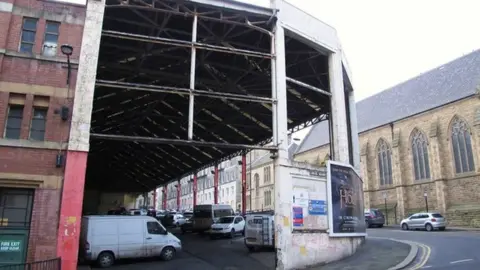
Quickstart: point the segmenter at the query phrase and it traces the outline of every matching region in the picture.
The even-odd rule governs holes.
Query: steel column
[[[196,14],[193,18],[192,33],[191,59],[190,66],[190,86],[189,101],[188,124],[188,140],[192,140],[193,138],[194,115],[194,95],[193,91],[195,88],[195,79],[196,57],[196,49],[195,45],[197,38],[197,30],[198,18]]]
[[[177,211],[179,211],[181,206],[180,204],[181,190],[181,185],[180,180],[178,180],[177,187],[177,194],[176,198],[177,204]]]
[[[246,154],[243,154],[242,157],[241,177],[242,183],[242,214],[245,215],[246,213],[246,195],[247,191],[246,184],[246,163],[247,165],[246,158]]]
[[[197,203],[197,173],[194,173],[193,178],[193,206],[195,207]]]
[[[156,187],[153,193],[153,207],[156,211],[157,206],[156,208],[157,200],[157,189]]]
[[[162,206],[163,210],[166,210],[167,208],[167,185],[165,185],[162,190]]]
[[[219,173],[218,166],[216,163],[214,170],[214,204],[218,204],[218,183]]]

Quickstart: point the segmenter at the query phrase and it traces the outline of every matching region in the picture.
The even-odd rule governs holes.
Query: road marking
[[[462,259],[464,260],[459,260],[450,262],[450,264],[454,264],[466,262],[473,261],[473,259]]]
[[[434,266],[424,266],[420,269],[425,269],[433,267]]]
[[[429,258],[431,254],[431,250],[429,246],[423,244],[417,243],[417,244],[422,250],[422,255],[419,261],[420,262],[409,269],[414,270],[415,270],[423,268],[429,259]]]

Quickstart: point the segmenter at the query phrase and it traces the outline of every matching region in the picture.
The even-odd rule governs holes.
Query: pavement
[[[336,262],[322,266],[309,268],[313,270],[385,270],[393,268],[404,261],[410,253],[411,247],[409,244],[380,238],[367,238],[365,244],[352,256]],[[415,259],[416,253],[410,258],[407,264],[411,262]]]

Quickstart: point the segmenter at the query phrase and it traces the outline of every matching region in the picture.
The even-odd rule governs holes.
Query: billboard
[[[366,236],[366,230],[364,213],[363,186],[363,182],[354,168],[350,165],[332,161],[328,161],[327,166],[327,187],[328,203],[329,235],[332,237],[345,237]]]

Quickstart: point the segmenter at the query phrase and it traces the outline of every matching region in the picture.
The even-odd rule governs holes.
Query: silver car
[[[446,219],[439,213],[431,212],[425,213],[418,213],[414,214],[407,218],[401,221],[401,229],[406,230],[424,229],[430,231],[437,230],[444,231],[446,227]]]

